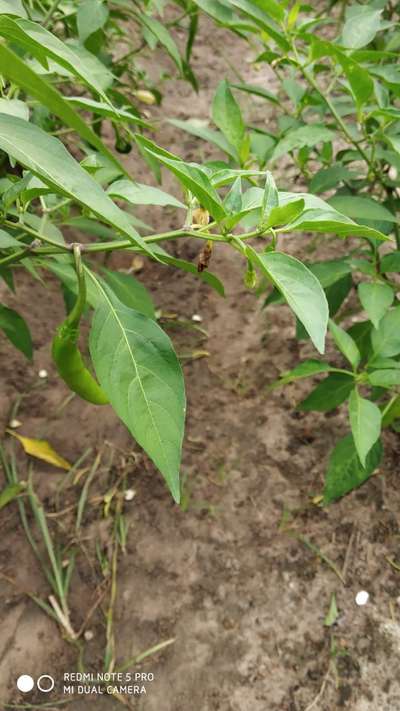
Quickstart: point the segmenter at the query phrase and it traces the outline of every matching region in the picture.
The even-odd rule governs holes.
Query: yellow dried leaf
[[[144,265],[144,261],[141,257],[137,256],[132,259],[131,266],[131,270],[134,272],[139,272],[143,269]]]
[[[198,225],[205,226],[209,224],[209,212],[205,209],[201,207],[194,209],[192,217],[194,225]]]
[[[71,464],[57,453],[46,440],[35,439],[22,436],[10,430],[7,430],[8,433],[20,441],[26,453],[34,457],[49,463],[57,467],[67,470],[71,469]]]

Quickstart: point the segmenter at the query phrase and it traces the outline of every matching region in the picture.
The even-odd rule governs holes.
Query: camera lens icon
[[[36,682],[36,685],[39,691],[43,693],[47,693],[51,692],[54,688],[55,682],[54,678],[49,675],[45,674],[39,677]],[[33,678],[29,675],[24,674],[17,678],[16,685],[19,691],[23,693],[29,693],[34,688],[35,682]]]
[[[54,678],[49,675],[45,674],[39,677],[36,683],[37,687],[40,691],[44,693],[48,693],[52,691],[53,690],[55,685],[55,681]]]

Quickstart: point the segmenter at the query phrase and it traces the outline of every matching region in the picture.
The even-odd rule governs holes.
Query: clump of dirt
[[[399,573],[386,559],[396,557],[399,539],[397,470],[398,436],[387,434],[385,465],[367,484],[335,505],[322,510],[310,502],[321,491],[328,451],[345,429],[344,415],[299,414],[292,409],[308,387],[304,384],[273,392],[268,387],[280,372],[294,366],[299,356],[312,353],[309,345],[296,342],[292,317],[284,307],[262,310],[260,301],[243,286],[244,266],[239,255],[218,244],[210,266],[225,284],[226,295],[223,299],[194,277],[146,262],[139,275],[164,313],[174,313],[189,320],[197,313],[208,336],[166,325],[179,353],[207,350],[210,357],[183,360],[189,403],[182,469],[185,480],[184,511],[174,505],[160,477],[109,408],[95,408],[76,398],[66,402],[68,391],[57,377],[49,355],[52,333],[65,314],[57,283],[46,275],[46,288],[21,273],[17,275],[17,295],[5,298],[27,318],[34,336],[36,356],[32,367],[2,339],[0,346],[3,380],[0,417],[5,428],[15,396],[24,393],[18,413],[24,435],[47,438],[62,455],[73,462],[90,447],[89,464],[97,451],[114,451],[114,460],[105,458],[93,483],[79,539],[83,549],[71,585],[71,621],[78,630],[101,595],[102,579],[95,553],[108,547],[111,530],[103,511],[104,497],[123,471],[136,496],[124,505],[129,527],[126,551],[120,562],[115,622],[116,654],[119,665],[164,640],[175,638],[170,646],[135,665],[135,669],[155,676],[131,707],[146,711],[293,711],[347,709],[354,711],[393,711],[400,708],[399,657],[400,612]],[[62,698],[64,673],[76,671],[76,650],[62,638],[57,625],[28,596],[47,598],[50,588],[26,541],[15,505],[2,511],[0,551],[1,591],[0,697],[3,703],[25,703],[27,696],[17,692],[14,681],[21,673],[53,675],[56,689],[46,697],[38,691],[28,697],[32,704]],[[202,87],[197,99],[186,84],[171,80],[166,83],[163,116],[205,118],[218,80],[226,73],[226,60],[240,67],[246,79],[270,88],[274,80],[264,68],[258,75],[247,61],[248,48],[240,39],[212,26],[203,18],[194,54],[194,67]],[[76,505],[76,489],[70,481],[59,496],[65,475],[35,462],[33,482],[58,539],[72,539],[67,507]],[[211,155],[209,148],[164,123],[157,135],[158,143],[188,158],[199,161]],[[100,603],[90,619],[84,662],[88,671],[101,671],[106,627]],[[69,699],[74,710],[118,708],[117,699],[88,695]],[[176,214],[142,211],[140,216],[163,231],[178,225]],[[244,96],[242,102],[253,121],[271,121],[269,106]],[[194,242],[174,244],[174,252],[194,261],[200,247]],[[153,182],[146,168],[133,154],[127,164],[141,181]],[[284,248],[302,256],[308,238],[284,238]],[[337,254],[338,240],[319,240],[318,258]],[[323,625],[334,593],[339,614],[333,627]],[[371,595],[365,607],[355,605],[355,594],[364,588]],[[127,268],[128,256],[116,254],[111,265]],[[48,370],[48,379],[33,389],[40,368]],[[21,476],[28,476],[25,456],[18,455]],[[166,189],[176,190],[171,178],[166,176]],[[147,61],[157,70],[157,54]]]

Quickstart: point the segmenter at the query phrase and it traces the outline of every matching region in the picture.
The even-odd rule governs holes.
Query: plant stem
[[[62,244],[23,224],[6,219],[2,223],[13,229],[23,231],[50,246],[48,247],[41,247],[30,245],[25,249],[8,256],[0,260],[0,267],[19,262],[29,252],[36,256],[46,256],[64,253],[70,253],[74,247],[74,243]],[[142,237],[144,242],[151,244],[177,238],[188,237],[202,239],[208,241],[229,243],[236,236],[232,234],[212,233],[207,231],[185,228]],[[81,252],[88,253],[107,252],[128,249],[135,251],[142,251],[131,240],[126,239],[101,242],[79,244]],[[257,229],[241,235],[240,240],[247,240],[254,237],[262,237],[266,236]]]
[[[81,256],[81,245],[77,244],[74,244],[73,249],[76,273],[78,285],[78,295],[75,303],[66,320],[69,326],[73,328],[77,328],[79,324],[82,314],[86,304],[86,285],[84,271]]]
[[[46,28],[50,22],[54,14],[57,10],[61,2],[61,0],[53,0],[52,4],[49,9],[46,16],[45,17],[42,24]]]
[[[314,78],[307,70],[300,58],[294,40],[292,43],[292,48],[299,68],[305,79],[319,95],[327,105],[331,113],[340,127],[342,132],[348,141],[352,144],[362,157],[367,164],[370,171],[380,179],[380,177],[373,163],[358,141],[354,139],[342,118],[336,109],[328,94],[322,91]]]
[[[24,249],[14,253],[0,260],[0,267],[5,267],[9,264],[15,263],[25,258],[32,250],[30,245]]]
[[[2,222],[8,227],[25,232],[30,235],[48,244],[61,249],[64,247],[64,252],[65,250],[69,251],[69,247],[63,245],[49,237],[44,235],[43,234],[21,222],[15,222],[11,220],[6,219]]]

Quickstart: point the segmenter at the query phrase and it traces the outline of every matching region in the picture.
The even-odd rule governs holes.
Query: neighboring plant
[[[286,230],[327,231],[327,210],[336,209],[359,223],[394,237],[398,246],[391,252],[371,235],[360,245],[352,244],[347,257],[306,265],[322,285],[328,301],[331,321],[329,328],[334,343],[350,364],[351,370],[338,369],[322,361],[308,360],[280,378],[280,384],[327,371],[327,376],[299,407],[303,410],[332,410],[348,399],[351,433],[337,443],[329,461],[324,496],[326,504],[364,482],[378,465],[382,454],[381,427],[394,426],[400,415],[400,312],[397,275],[400,270],[400,234],[397,215],[400,205],[400,70],[398,61],[400,4],[381,0],[366,3],[326,2],[314,7],[308,4],[267,0],[196,0],[196,4],[221,25],[251,40],[252,47],[257,46],[254,63],[261,69],[266,63],[275,75],[278,91],[274,93],[269,86],[221,82],[214,99],[210,117],[218,130],[195,118],[187,121],[171,120],[174,125],[212,143],[225,153],[229,167],[273,169],[284,161],[285,170],[292,164],[300,183],[312,193],[328,195],[325,203],[310,195],[298,194],[309,209],[306,215],[294,216]],[[237,90],[260,97],[272,105],[277,129],[247,126],[232,90]],[[221,117],[221,96],[228,94],[230,115],[236,130],[228,129]],[[369,320],[359,321],[345,331],[338,323],[360,312],[365,312]],[[265,305],[285,301],[275,288],[267,297]],[[345,302],[357,286],[358,303]],[[297,337],[303,339],[308,336],[298,322]]]
[[[0,56],[4,78],[0,111],[0,149],[4,155],[1,185],[0,273],[12,290],[14,271],[23,266],[37,279],[39,267],[53,273],[62,283],[70,311],[53,340],[53,355],[59,374],[74,391],[91,402],[108,402],[161,472],[176,502],[180,499],[179,469],[186,407],[182,369],[168,337],[157,324],[153,304],[145,288],[131,276],[97,267],[91,256],[122,249],[195,274],[222,295],[224,289],[218,278],[207,270],[216,243],[223,242],[243,256],[246,285],[254,288],[257,270],[286,301],[318,351],[323,354],[331,300],[329,289],[339,283],[328,264],[325,283],[315,269],[276,248],[278,233],[320,232],[362,237],[373,258],[370,263],[372,283],[385,287],[385,309],[368,311],[373,323],[393,340],[393,313],[387,296],[391,288],[382,274],[379,245],[388,239],[380,224],[358,224],[333,205],[311,194],[278,191],[270,171],[252,161],[252,132],[247,129],[238,105],[226,80],[220,83],[213,105],[213,118],[220,131],[216,136],[229,157],[229,162],[189,163],[143,136],[146,125],[120,90],[104,84],[97,42],[89,48],[76,12],[89,3],[48,2],[47,15],[41,11],[42,26],[24,15],[38,16],[35,3],[0,1]],[[351,423],[363,473],[370,468],[371,452],[380,433],[380,409],[360,396],[352,385],[367,382],[366,368],[358,372],[357,345],[332,321],[331,328],[336,342],[350,359],[356,375],[337,372],[351,382]],[[153,186],[136,183],[102,138],[99,124],[103,119],[127,134],[157,173],[162,165],[176,177],[182,190],[182,201]],[[183,211],[178,230],[156,234],[129,212],[129,205],[168,205]],[[29,359],[32,355],[32,343],[27,325],[15,311],[1,305],[0,328]],[[159,243],[185,237],[203,241],[197,265],[171,256]],[[115,8],[120,5],[122,16],[131,3],[120,2],[107,4],[91,0],[105,21],[97,30],[116,39],[121,30]],[[176,46],[162,23],[148,13],[138,15],[136,3],[135,18],[173,57]],[[94,308],[88,347],[98,383],[87,369],[78,348],[79,329],[86,307]],[[195,33],[193,3],[178,3],[190,19],[188,53]],[[81,242],[65,242],[63,227],[75,227],[82,235]],[[256,7],[278,5],[273,2],[227,4]],[[400,354],[400,344],[397,352],[374,352],[381,359]],[[182,76],[191,77],[186,58],[180,67]],[[89,94],[70,95],[76,85]],[[248,32],[248,20],[235,29]],[[54,20],[54,33],[43,27]],[[227,3],[197,3],[224,7]],[[374,372],[387,368],[380,361]],[[65,137],[69,150],[56,135]],[[150,11],[156,3],[143,3]],[[374,427],[369,426],[373,407]],[[363,293],[362,303],[372,297]],[[124,201],[124,210],[114,201]]]

